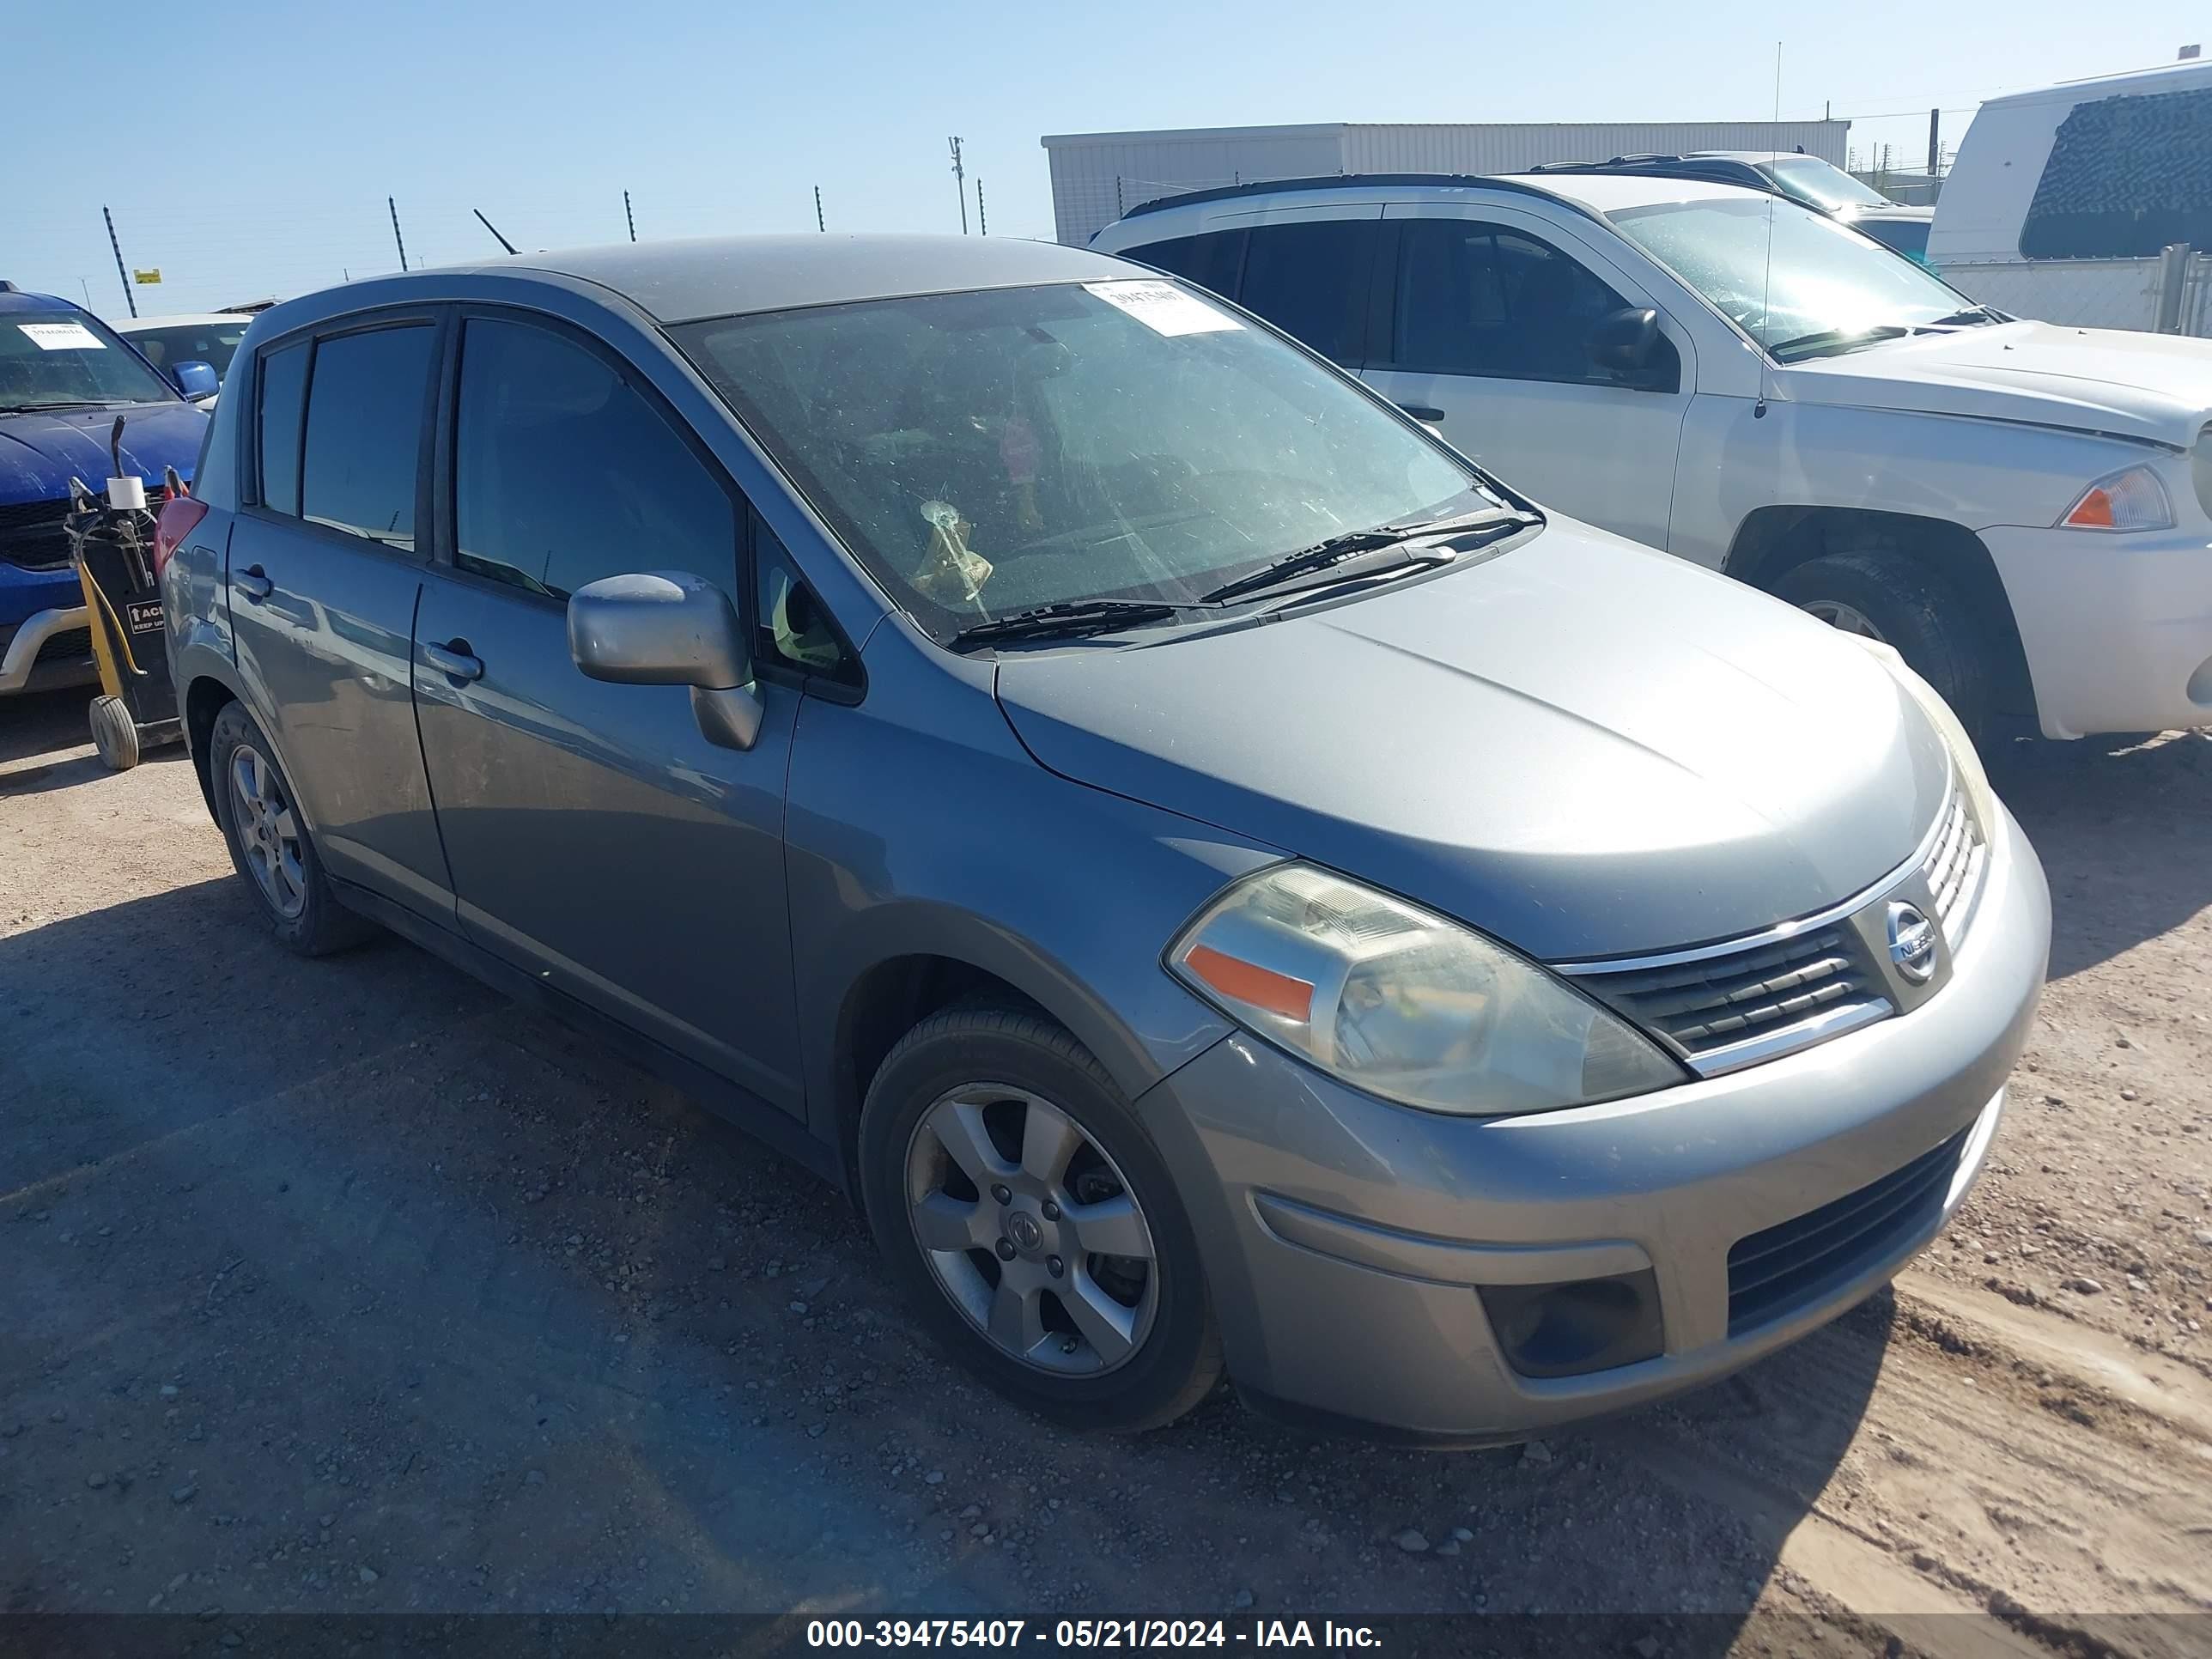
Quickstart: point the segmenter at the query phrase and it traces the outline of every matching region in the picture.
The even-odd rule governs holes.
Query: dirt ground
[[[2212,738],[2045,748],[1999,780],[2049,869],[2057,917],[2051,983],[1986,1178],[1956,1225],[1887,1296],[1724,1385],[1521,1449],[1443,1456],[1309,1438],[1253,1419],[1224,1394],[1171,1430],[1132,1442],[1058,1432],[974,1389],[916,1334],[842,1201],[668,1088],[396,940],[315,963],[289,957],[258,933],[179,750],[111,776],[84,744],[80,698],[0,704],[0,1612],[186,1614],[213,1650],[266,1613],[785,1611],[1339,1618],[1378,1613],[1613,1613],[1603,1650],[2162,1654],[2212,1649]]]

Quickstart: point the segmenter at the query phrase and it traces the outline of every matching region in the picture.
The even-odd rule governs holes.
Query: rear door
[[[1228,255],[1239,252],[1233,298],[1315,350],[1348,368],[1358,369],[1368,357],[1370,282],[1382,210],[1380,203],[1332,202],[1315,206],[1270,206],[1251,213],[1224,216],[1218,228],[1225,233],[1243,232],[1241,251],[1231,237],[1196,239],[1210,263],[1207,274],[1194,278],[1212,287],[1228,279]]]
[[[414,680],[424,755],[465,930],[511,963],[796,1114],[803,1111],[781,836],[784,787],[799,690],[763,679],[765,716],[756,747],[739,753],[705,740],[684,686],[604,684],[581,674],[568,648],[566,598],[589,580],[630,571],[686,570],[724,586],[750,620],[757,612],[748,576],[753,520],[748,506],[638,370],[578,331],[520,314],[473,309],[464,317],[446,374],[451,434],[442,445],[441,550],[416,618]]]
[[[1594,364],[1587,349],[1593,329],[1612,312],[1656,304],[1631,277],[1580,238],[1534,216],[1507,206],[1392,204],[1384,220],[1390,234],[1376,281],[1383,319],[1362,377],[1385,396],[1436,423],[1449,442],[1535,500],[1656,547],[1666,547],[1680,434],[1694,386],[1694,357],[1688,337],[1661,310],[1662,345],[1645,375],[1631,381]]]
[[[244,496],[229,538],[224,596],[249,708],[275,744],[328,872],[450,923],[453,901],[417,741],[410,684],[411,634],[428,550],[417,530],[427,514],[428,419],[441,331],[435,313],[415,311],[356,317],[274,343],[257,354]]]

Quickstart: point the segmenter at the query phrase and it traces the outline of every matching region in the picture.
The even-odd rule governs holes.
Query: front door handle
[[[471,652],[465,640],[456,639],[444,645],[425,644],[422,648],[426,661],[434,668],[453,678],[464,681],[473,681],[481,678],[484,672],[483,663]]]
[[[251,601],[258,602],[268,598],[274,592],[274,584],[259,565],[253,565],[234,577],[234,586]]]
[[[1440,423],[1445,417],[1445,410],[1431,406],[1410,404],[1399,404],[1401,410],[1417,420],[1431,424]]]

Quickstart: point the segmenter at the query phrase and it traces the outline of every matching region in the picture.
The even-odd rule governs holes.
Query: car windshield
[[[101,324],[84,313],[58,310],[0,313],[0,409],[171,401],[177,394]]]
[[[1888,198],[1846,172],[1818,157],[1805,155],[1778,156],[1759,165],[1790,198],[1822,210],[1892,205]]]
[[[250,323],[242,318],[237,321],[195,325],[169,325],[131,331],[128,337],[158,368],[169,369],[180,363],[195,361],[208,363],[220,380],[224,374]]]
[[[714,320],[677,327],[672,334],[854,552],[910,613],[940,641],[974,624],[1042,607],[1108,599],[1187,606],[1230,580],[1342,532],[1475,509],[1491,501],[1473,471],[1310,357],[1177,284],[1149,279],[1037,286],[861,302]]]
[[[1854,348],[1932,324],[1982,318],[1973,303],[1910,259],[1900,258],[1833,220],[1777,198],[1700,200],[1618,210],[1607,216],[1618,228],[1713,303],[1779,361]]]

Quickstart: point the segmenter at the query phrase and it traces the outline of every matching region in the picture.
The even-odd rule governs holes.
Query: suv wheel
[[[1991,708],[1990,655],[1984,633],[1965,598],[1942,575],[1902,555],[1887,552],[1845,552],[1816,558],[1790,569],[1775,586],[1776,595],[1840,629],[1887,643],[1945,699],[1969,732],[1979,740]]]
[[[371,923],[341,907],[329,888],[307,829],[296,814],[291,787],[276,760],[273,746],[242,706],[234,701],[218,713],[210,733],[209,753],[216,816],[238,872],[246,881],[278,940],[302,956],[320,956],[359,942],[374,931]]]
[[[1072,1426],[1137,1431],[1170,1423],[1204,1398],[1223,1366],[1194,1235],[1159,1154],[1098,1062],[1063,1029],[1012,1006],[969,1005],[939,1012],[915,1027],[890,1053],[870,1086],[860,1124],[861,1188],[871,1226],[890,1265],[942,1341],[1001,1394]]]

